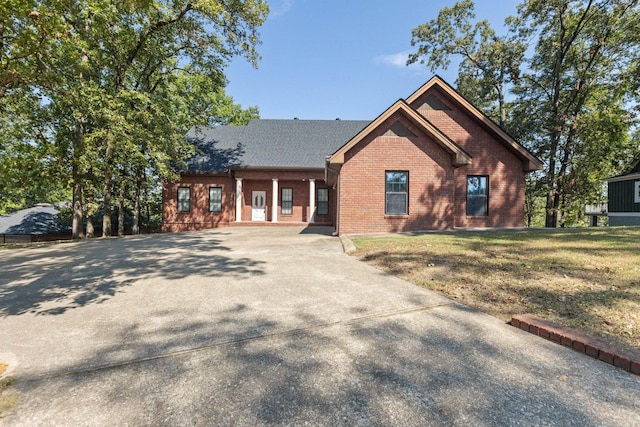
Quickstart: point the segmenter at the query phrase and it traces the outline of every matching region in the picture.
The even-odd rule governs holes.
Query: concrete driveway
[[[10,391],[22,395],[17,406],[0,419],[2,425],[387,425],[640,425],[640,378],[578,353],[523,332],[445,298],[378,271],[342,253],[340,241],[323,228],[273,227],[233,227],[211,231],[131,237],[56,245],[39,248],[0,251],[0,361],[10,364],[9,373],[19,381]]]

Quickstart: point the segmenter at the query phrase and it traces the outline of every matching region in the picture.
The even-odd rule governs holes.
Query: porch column
[[[309,179],[309,211],[310,209],[308,221],[310,223],[314,223],[315,209],[315,179]]]
[[[277,223],[278,207],[278,179],[273,177],[272,182],[272,221],[273,223]]]
[[[236,178],[236,216],[235,221],[237,222],[241,222],[242,220],[242,178]]]

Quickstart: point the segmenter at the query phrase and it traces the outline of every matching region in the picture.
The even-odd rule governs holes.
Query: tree
[[[127,183],[114,183],[114,176],[122,182],[135,170],[137,184],[143,185],[141,176],[166,178],[171,175],[173,167],[193,151],[183,137],[190,126],[210,122],[213,117],[235,116],[245,113],[242,109],[214,112],[212,108],[201,108],[197,96],[208,97],[204,92],[178,92],[180,81],[191,79],[199,82],[190,88],[205,89],[222,96],[225,83],[224,68],[232,57],[241,55],[255,65],[259,57],[256,48],[259,42],[257,29],[266,19],[269,6],[262,0],[247,0],[242,2],[162,0],[140,2],[128,0],[63,2],[56,0],[10,0],[0,21],[2,84],[0,96],[9,96],[19,88],[39,96],[41,101],[37,107],[50,117],[47,138],[54,147],[52,151],[68,172],[73,198],[73,237],[83,237],[82,222],[87,206],[95,205],[95,200],[86,201],[87,196],[101,198],[104,235],[110,236],[112,193],[126,194]],[[250,109],[249,116],[258,111]],[[228,106],[222,101],[220,108]]]
[[[473,0],[463,0],[450,8],[446,7],[441,10],[437,18],[419,26],[412,30],[412,46],[418,46],[417,51],[409,56],[408,64],[419,62],[427,65],[432,72],[440,68],[447,68],[451,63],[452,55],[461,57],[457,82],[458,89],[472,102],[505,127],[507,111],[505,98],[509,84],[518,77],[518,67],[524,54],[525,44],[520,41],[497,35],[486,20],[480,21],[472,25],[471,21],[475,18]]]
[[[629,91],[629,84],[624,77],[631,59],[639,55],[637,36],[629,37],[630,31],[637,31],[639,13],[636,1],[554,1],[529,1],[519,6],[519,16],[510,20],[512,31],[517,31],[522,39],[531,38],[533,34],[538,34],[536,48],[523,73],[520,86],[516,90],[521,120],[535,125],[528,138],[538,156],[546,160],[545,176],[541,184],[546,194],[546,227],[554,227],[566,224],[566,214],[595,199],[594,184],[614,172],[615,161],[628,149],[628,135],[631,125],[631,118],[626,112],[624,96]]]
[[[64,178],[67,171],[58,161],[55,147],[47,136],[49,132],[49,118],[46,112],[39,107],[39,98],[28,91],[13,91],[11,96],[0,97],[0,158],[0,214],[6,213],[32,206],[38,202],[57,203],[69,200],[70,195],[65,187],[57,184]]]
[[[640,14],[637,0],[526,0],[518,8],[518,15],[507,19],[508,35],[500,38],[483,38],[482,34],[493,34],[485,21],[471,26],[473,2],[466,0],[441,11],[438,19],[414,30],[412,43],[421,45],[410,60],[422,60],[433,69],[448,64],[443,58],[454,53],[463,57],[458,78],[459,91],[482,107],[492,109],[479,98],[488,97],[498,106],[500,124],[546,162],[544,172],[529,178],[527,189],[545,197],[545,226],[550,227],[575,223],[585,204],[595,202],[601,195],[601,180],[620,171],[623,166],[619,159],[628,159],[634,149],[628,137],[634,118],[628,101],[639,81],[634,71],[638,69],[640,54],[639,32]],[[509,90],[508,96],[496,88],[501,84]],[[533,209],[535,196],[528,194],[529,206]]]

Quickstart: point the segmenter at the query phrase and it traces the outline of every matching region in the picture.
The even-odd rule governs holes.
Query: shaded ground
[[[358,250],[354,253],[358,258],[392,274],[438,292],[504,320],[509,321],[512,315],[530,312],[552,320],[640,348],[640,227],[612,227],[591,229],[461,232],[440,234],[432,233],[415,236],[403,236],[353,239]]]
[[[16,379],[10,391],[19,395],[18,404],[0,419],[0,425],[15,426],[59,425],[306,425],[546,425],[593,426],[640,425],[640,378],[511,327],[501,321],[375,269],[342,253],[339,239],[330,236],[330,230],[289,227],[231,228],[212,231],[118,238],[3,252],[0,266],[0,300],[4,312],[0,320],[0,359],[8,364],[7,374]]]

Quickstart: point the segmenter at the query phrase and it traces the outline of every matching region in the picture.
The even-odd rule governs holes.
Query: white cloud
[[[285,0],[281,1],[273,1],[269,2],[270,10],[269,18],[275,18],[281,16],[287,13],[293,6],[295,0]]]
[[[390,54],[386,54],[380,55],[374,58],[373,62],[376,64],[386,65],[398,68],[408,68],[414,69],[420,67],[420,64],[415,63],[410,65],[407,67],[407,61],[411,52],[409,51],[403,51],[398,53]]]

